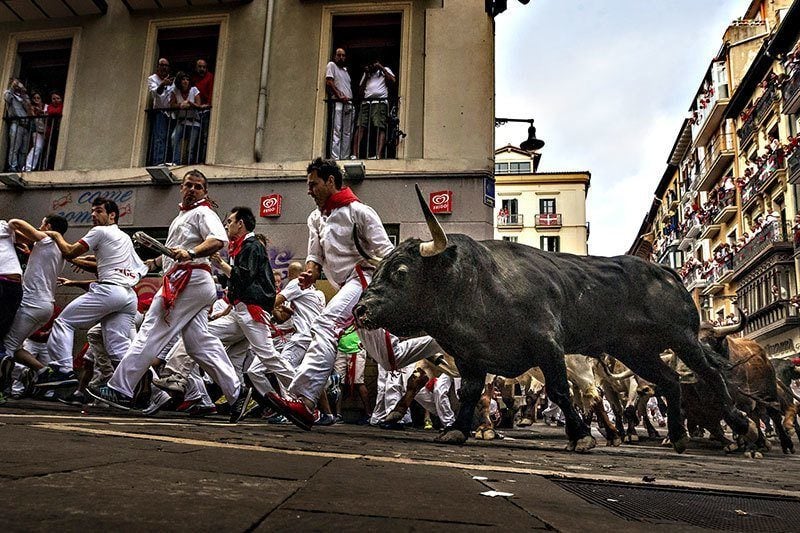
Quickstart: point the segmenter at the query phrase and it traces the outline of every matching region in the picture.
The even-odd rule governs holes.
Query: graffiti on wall
[[[286,280],[288,273],[288,266],[292,261],[294,256],[292,251],[288,249],[280,249],[274,246],[270,246],[268,250],[269,261],[273,272],[281,274],[281,279]]]

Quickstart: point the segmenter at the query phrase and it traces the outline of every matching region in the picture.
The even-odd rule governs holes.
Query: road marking
[[[565,473],[560,471],[531,468],[526,468],[498,465],[475,465],[446,461],[442,461],[338,452],[287,449],[256,445],[207,441],[195,439],[90,428],[66,424],[42,423],[34,423],[32,427],[49,430],[84,433],[95,435],[158,441],[184,445],[258,452],[310,457],[356,460],[366,460],[379,463],[426,466],[455,469],[471,472],[497,472],[593,481],[624,483],[645,487],[670,487],[697,490],[715,490],[725,492],[735,492],[759,495],[788,497],[798,499],[798,492],[775,489],[758,489],[735,487],[723,485],[666,479],[655,483],[642,483],[639,478],[624,476],[613,476],[594,474]]]

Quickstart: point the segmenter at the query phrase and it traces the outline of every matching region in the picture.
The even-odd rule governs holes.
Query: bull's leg
[[[681,394],[678,374],[663,361],[658,353],[648,354],[640,353],[618,358],[636,374],[642,378],[656,385],[656,395],[662,395],[666,398],[668,407],[668,430],[669,438],[675,450],[679,453],[683,453],[689,441],[684,424],[684,416],[681,409]]]
[[[767,407],[767,414],[772,421],[776,432],[777,432],[783,453],[787,454],[795,452],[791,438],[782,423],[782,415],[781,411],[772,407]]]
[[[409,379],[407,384],[405,393],[400,400],[395,406],[393,410],[385,417],[385,423],[395,423],[399,422],[403,419],[411,405],[415,397],[428,381],[428,378],[423,369],[417,368]]]
[[[565,360],[563,354],[554,353],[548,356],[540,355],[540,368],[544,374],[546,390],[548,398],[560,407],[565,417],[565,428],[569,441],[567,450],[582,453],[588,452],[592,448],[596,446],[596,441],[591,435],[590,429],[584,422],[572,403],[570,397]]]
[[[605,398],[609,401],[615,418],[616,429],[618,434],[624,434],[625,432],[623,409],[620,400],[619,395],[615,389],[610,385],[604,383],[602,387]]]
[[[626,406],[624,413],[625,420],[627,424],[625,441],[628,443],[635,443],[639,441],[639,437],[636,428],[640,421],[635,407],[632,403]]]
[[[486,377],[486,371],[474,368],[458,360],[456,362],[461,377],[460,406],[454,425],[450,428],[446,428],[434,441],[441,443],[454,444],[462,444],[466,442],[471,430],[474,412],[479,399],[483,391]]]
[[[720,370],[712,366],[703,349],[696,339],[691,338],[685,347],[675,350],[681,360],[706,383],[721,405],[723,414],[723,418],[728,425],[736,434],[744,436],[750,442],[755,442],[758,437],[758,429],[754,423],[748,419],[746,415],[737,409]]]

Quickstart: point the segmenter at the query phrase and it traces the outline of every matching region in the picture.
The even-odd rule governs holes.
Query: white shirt
[[[312,322],[323,310],[326,304],[324,294],[312,286],[304,290],[300,288],[299,279],[293,279],[280,291],[294,312],[292,316],[294,326],[296,333],[305,333],[310,331]]]
[[[54,302],[55,288],[58,276],[64,268],[65,261],[61,252],[53,239],[48,236],[34,243],[23,277],[23,302],[35,302],[50,303]]]
[[[161,94],[158,94],[157,90],[163,79],[154,73],[147,78],[148,89],[153,99],[153,109],[170,108],[170,96],[174,88],[174,84],[170,84],[165,86]]]
[[[335,62],[331,61],[326,65],[326,78],[333,78],[335,86],[340,93],[349,99],[352,99],[352,84],[351,79],[346,67],[339,67]]]
[[[79,241],[85,244],[96,257],[98,281],[123,286],[131,287],[137,284],[141,278],[147,273],[147,268],[135,252],[133,244],[129,236],[122,231],[116,224],[106,226],[95,226]]]
[[[168,232],[168,236],[165,245],[169,248],[179,248],[187,250],[193,249],[209,238],[214,238],[224,243],[228,243],[228,237],[221,221],[217,215],[210,207],[202,205],[185,211],[181,211],[171,224]],[[164,270],[168,272],[176,262],[172,259],[164,255],[163,262]],[[210,264],[208,257],[201,257],[190,262],[193,264]]]
[[[6,220],[0,220],[0,274],[22,274],[22,270],[14,247],[15,241],[15,232],[10,228]]]
[[[386,99],[389,97],[389,93],[385,75],[382,70],[378,70],[368,76],[366,85],[364,97],[368,99]],[[394,73],[387,67],[383,68],[394,77]],[[363,84],[367,74],[365,73],[361,79],[360,84]]]
[[[393,247],[379,217],[374,209],[360,202],[354,202],[346,206],[334,209],[329,216],[324,216],[317,208],[308,217],[309,236],[307,262],[312,261],[322,266],[327,278],[337,289],[355,274],[355,267],[364,260],[356,248],[352,238],[352,231],[354,223],[358,225],[360,237],[364,250],[376,257],[384,257],[392,251]],[[372,267],[364,266],[364,270],[372,270]]]
[[[200,123],[197,119],[197,111],[193,108],[189,107],[172,113],[174,119],[179,119],[183,125],[194,126],[200,127]],[[184,98],[180,90],[176,90],[172,91],[175,96],[178,107],[182,102],[190,102],[195,104],[199,104],[199,89],[196,87],[191,87],[186,98]]]

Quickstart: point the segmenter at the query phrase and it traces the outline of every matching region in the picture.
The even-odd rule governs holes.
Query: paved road
[[[754,531],[790,531],[800,518],[800,456],[783,456],[778,448],[759,460],[727,455],[703,442],[695,443],[681,456],[654,443],[614,448],[600,447],[583,456],[565,452],[563,430],[544,426],[508,431],[505,440],[489,442],[472,441],[460,448],[432,444],[433,432],[420,430],[386,431],[375,428],[341,425],[304,432],[291,426],[270,426],[251,420],[232,427],[222,418],[193,420],[175,415],[146,418],[97,407],[82,413],[79,409],[48,403],[11,401],[0,409],[0,486],[6,496],[4,512],[0,512],[0,531],[147,530],[237,531],[469,530],[496,527],[569,531],[700,531],[699,526]],[[512,495],[483,495],[491,490]],[[644,476],[656,477],[654,482],[642,482]]]

